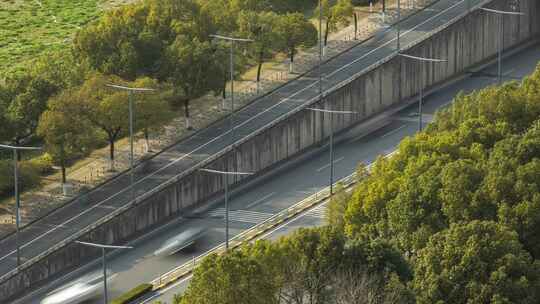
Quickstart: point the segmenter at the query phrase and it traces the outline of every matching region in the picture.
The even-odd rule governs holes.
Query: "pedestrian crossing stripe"
[[[244,210],[229,210],[229,220],[232,221],[251,223],[259,223],[264,221],[268,219],[275,214]],[[208,213],[209,217],[216,217],[225,218],[225,208],[219,208],[213,210]]]
[[[326,206],[324,205],[320,205],[313,209],[308,212],[307,213],[306,215],[318,218],[325,218],[326,216]]]

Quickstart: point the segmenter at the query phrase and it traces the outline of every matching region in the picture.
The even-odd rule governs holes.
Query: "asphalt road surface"
[[[139,284],[150,281],[173,268],[186,262],[223,242],[224,236],[223,206],[219,205],[195,219],[181,219],[134,243],[135,249],[108,258],[111,271],[116,276],[110,285],[110,297],[114,298]],[[328,151],[322,151],[308,160],[275,174],[266,180],[234,197],[230,202],[231,212],[231,235],[236,235],[327,186],[329,175]],[[391,117],[385,126],[365,136],[357,136],[359,130],[352,130],[335,148],[335,174],[337,179],[350,175],[359,162],[370,163],[378,156],[392,152],[404,137],[413,135],[417,130],[418,126],[416,113],[417,107],[413,105]],[[482,76],[468,78],[453,84],[427,97],[424,106],[425,121],[432,117],[436,110],[449,104],[455,95],[460,91],[467,92],[495,84],[496,78]],[[166,240],[191,227],[209,226],[209,231],[194,250],[181,252],[165,258],[153,257],[153,253]],[[520,78],[531,73],[540,59],[540,46],[537,45],[512,56],[503,62],[503,73],[508,79]],[[267,238],[274,239],[300,227],[309,227],[323,224],[323,207],[317,207],[270,233]],[[86,267],[70,274],[23,298],[18,303],[38,303],[51,291],[91,272],[99,271],[101,266],[97,264]],[[159,294],[153,300],[170,301],[173,294],[181,292],[186,289],[189,279]],[[491,66],[477,75],[492,75],[496,73],[496,66]],[[101,303],[98,298],[88,303]]]
[[[219,152],[228,149],[232,141],[237,142],[257,132],[293,111],[318,98],[317,69],[294,81],[288,83],[271,94],[257,100],[236,113],[233,118],[234,132],[229,131],[230,121],[226,120],[218,122],[163,152],[146,164],[145,168],[137,167],[135,177],[134,196],[140,197],[171,182],[177,177],[190,172],[204,161],[210,159]],[[67,240],[72,240],[78,237],[84,229],[132,202],[132,191],[129,185],[129,174],[123,174],[75,200],[45,217],[24,228],[20,234],[23,263],[29,259],[44,253],[53,246]],[[380,61],[394,55],[396,51],[396,33],[390,29],[325,63],[322,68],[325,90],[329,90]],[[401,45],[404,46],[418,40],[426,34],[465,12],[469,6],[468,1],[474,6],[482,0],[440,0],[428,9],[420,12],[403,21],[401,27]],[[15,237],[13,234],[0,240],[0,279],[16,267],[16,248]],[[355,163],[351,158],[344,158],[337,166],[346,166]],[[323,169],[316,174],[324,174]],[[261,197],[270,194],[264,192]],[[261,208],[262,213],[267,209]]]

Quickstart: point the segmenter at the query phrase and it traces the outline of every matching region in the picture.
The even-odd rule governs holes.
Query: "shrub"
[[[39,185],[40,181],[40,168],[35,162],[31,161],[24,161],[19,163],[19,178],[20,191],[26,190],[33,187]],[[13,167],[12,160],[0,160],[0,196],[7,196],[13,194],[14,184]]]
[[[153,286],[153,285],[146,283],[147,284],[142,284],[132,289],[126,293],[115,299],[110,303],[112,304],[126,304],[138,298],[144,294],[152,290]]]
[[[32,159],[28,161],[31,166],[35,168],[41,175],[50,174],[53,172],[53,160],[51,155],[47,153],[45,153],[40,156]]]

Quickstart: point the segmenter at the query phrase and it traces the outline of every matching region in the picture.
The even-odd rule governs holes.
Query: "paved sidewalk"
[[[108,146],[95,151],[88,157],[79,161],[73,166],[67,169],[67,179],[73,186],[73,195],[77,195],[96,185],[129,168],[129,141],[125,138],[116,143],[115,165],[117,172],[109,172]],[[248,80],[235,81],[235,109],[247,104],[258,96],[270,91],[314,67],[318,62],[318,46],[310,49],[302,51],[297,55],[294,73],[289,73],[289,60],[272,64],[272,68],[263,68],[262,79],[258,90],[255,82]],[[357,8],[355,12],[359,15],[357,40],[354,39],[354,24],[330,34],[328,44],[326,48],[324,59],[332,57],[355,45],[360,41],[372,35],[375,31],[396,20],[396,12],[397,0],[387,2],[387,13],[383,21],[380,11],[380,5],[374,6],[371,13],[368,8]],[[22,207],[21,217],[23,225],[39,217],[70,199],[63,196],[59,172],[57,174],[43,178],[45,184],[41,188],[24,193],[21,197]],[[192,124],[195,129],[201,129],[227,114],[230,102],[225,103],[226,107],[222,108],[223,103],[222,98],[208,95],[192,103]],[[184,117],[180,116],[174,119],[158,132],[151,134],[150,143],[151,153],[159,151],[168,146],[191,134],[185,127]],[[8,209],[8,214],[0,215],[0,237],[14,230],[14,212],[12,204]],[[146,141],[138,133],[134,146],[135,157],[136,161],[140,160],[146,155],[145,150]],[[412,0],[401,0],[403,18],[414,11],[412,4]],[[416,1],[415,8],[426,5],[430,0]]]

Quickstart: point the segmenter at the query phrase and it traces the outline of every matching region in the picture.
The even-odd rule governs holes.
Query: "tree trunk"
[[[109,135],[111,136],[109,136],[110,158],[110,171],[115,171],[115,158],[114,160],[115,152],[115,143],[114,136]]]
[[[324,47],[326,47],[328,42],[329,30],[330,18],[329,16],[326,20],[326,24],[324,38]]]
[[[354,40],[357,40],[358,34],[358,17],[356,12],[353,13],[354,19],[354,30],[355,28]]]
[[[226,109],[226,101],[227,95],[226,91],[227,87],[227,75],[224,75],[223,81],[222,98],[222,103],[221,107],[223,111],[224,110]]]
[[[186,128],[187,130],[191,130],[193,129],[191,125],[190,119],[190,115],[189,106],[190,101],[189,99],[185,99],[184,102],[185,121]]]
[[[60,161],[62,180],[62,184],[66,184],[67,180],[66,176],[66,172],[65,155],[65,151],[63,145],[60,149]]]
[[[263,62],[263,49],[261,48],[259,55],[258,66],[256,79],[257,87],[257,94],[259,93],[259,89],[261,74]]]
[[[295,47],[292,47],[290,53],[290,63],[289,72],[292,73],[294,72],[294,61],[295,51]]]
[[[149,136],[149,132],[148,128],[145,128],[144,130],[145,146],[145,153],[147,153],[151,152],[150,147]]]

